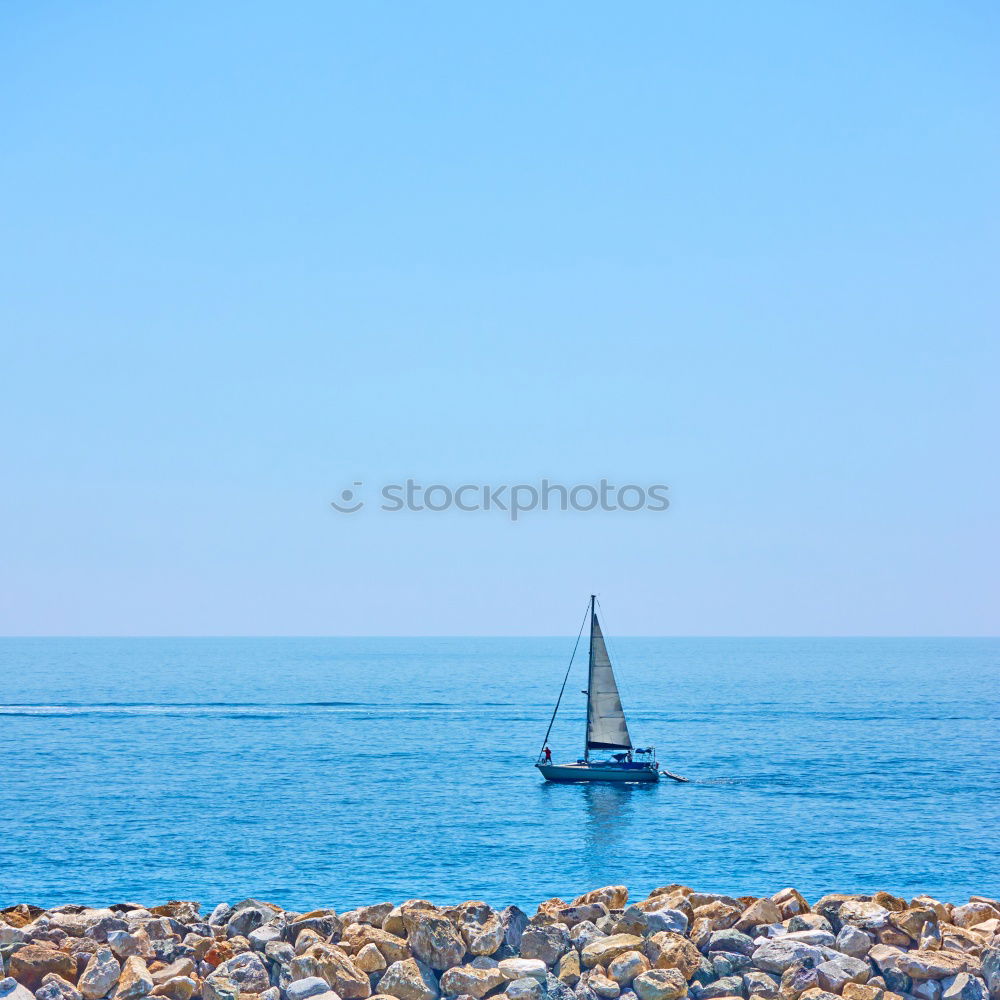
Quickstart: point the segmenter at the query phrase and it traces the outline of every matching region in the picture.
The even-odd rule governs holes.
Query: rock
[[[941,982],[942,991],[941,1000],[988,1000],[989,995],[986,984],[982,979],[965,973],[961,973],[953,977],[949,977]]]
[[[82,994],[75,986],[56,974],[50,973],[45,976],[41,986],[35,992],[36,1000],[82,1000]]]
[[[560,959],[557,974],[559,980],[564,983],[570,986],[575,986],[579,981],[581,972],[581,968],[579,952],[574,949],[569,949]]]
[[[808,903],[805,899],[796,889],[789,887],[774,894],[771,898],[780,911],[782,921],[794,916],[808,912],[810,908]]]
[[[902,952],[895,963],[899,971],[915,980],[942,979],[957,975],[962,972],[971,972],[978,971],[978,964],[974,958],[959,952],[950,950],[926,951],[916,949],[909,952]]]
[[[521,957],[528,959],[537,959],[543,962],[548,966],[552,966],[570,947],[569,927],[560,923],[555,923],[540,927],[530,927],[524,931],[521,941]]]
[[[238,986],[227,977],[221,975],[217,976],[211,976],[203,981],[201,991],[202,1000],[240,1000]]]
[[[571,930],[570,939],[574,947],[582,952],[583,948],[592,941],[610,936],[598,928],[592,923],[588,921],[584,921],[577,925]]]
[[[250,932],[248,939],[250,944],[253,949],[259,952],[264,952],[268,943],[275,941],[282,940],[285,930],[284,923],[270,922]]]
[[[818,988],[810,988],[801,994],[802,1000],[838,1000],[836,995]]]
[[[371,995],[371,987],[367,975],[357,967],[347,953],[338,946],[324,943],[313,944],[302,954],[293,959],[289,966],[292,976],[296,979],[317,976],[326,981],[332,990],[345,1000],[364,1000]]]
[[[844,986],[842,994],[844,1000],[884,1000],[884,990],[876,986],[870,982],[866,984],[848,983]]]
[[[200,903],[195,901],[171,901],[160,906],[153,907],[150,912],[156,915],[170,917],[182,924],[191,924],[200,921]]]
[[[625,908],[628,898],[628,888],[620,885],[599,888],[586,893],[574,899],[572,905],[577,906],[598,902],[602,903],[610,910]]]
[[[478,1000],[507,981],[499,967],[478,967],[471,964],[450,969],[443,974],[440,981],[440,989],[446,996],[456,996],[465,995]]]
[[[234,905],[226,924],[226,933],[228,937],[240,936],[245,937],[252,931],[282,912],[278,906],[254,899],[246,899]]]
[[[504,925],[499,915],[484,902],[474,901],[465,903],[446,911],[446,916],[456,924],[465,942],[467,950],[474,955],[488,956],[494,954],[504,941]]]
[[[167,998],[167,1000],[190,1000],[197,989],[197,985],[194,979],[189,976],[178,976],[155,985],[150,995]]]
[[[820,914],[810,912],[794,916],[787,921],[787,932],[795,932],[809,930],[820,930],[832,933],[832,926],[828,920]]]
[[[633,989],[640,1000],[676,1000],[686,995],[688,991],[686,978],[678,968],[655,968],[639,974],[632,983]]]
[[[11,955],[8,966],[8,973],[21,984],[31,990],[38,989],[47,973],[55,973],[73,984],[77,980],[77,968],[75,959],[71,955],[44,945],[29,944],[20,948]]]
[[[590,974],[587,981],[587,985],[592,992],[603,1000],[617,1000],[621,991],[619,984],[608,977],[596,972]]]
[[[842,992],[844,985],[849,982],[865,984],[871,975],[871,967],[867,961],[847,955],[839,955],[834,958],[820,963],[816,968],[820,988],[838,994]]]
[[[900,911],[889,912],[889,923],[912,939],[917,940],[924,925],[928,922],[937,924],[937,916],[934,910],[928,907],[910,907]]]
[[[783,940],[799,942],[821,948],[834,949],[836,939],[831,932],[815,928],[811,928],[806,930],[791,932],[781,936]]]
[[[911,995],[918,1000],[941,1000],[942,992],[942,987],[940,981],[934,980],[924,980],[915,983],[912,988]]]
[[[238,987],[242,993],[259,993],[268,988],[270,984],[268,971],[259,955],[255,952],[250,951],[239,954],[221,964],[213,975],[224,975],[233,981]]]
[[[695,923],[705,921],[710,930],[722,929],[734,926],[742,916],[742,910],[739,904],[733,905],[719,899],[701,906],[696,906],[694,910]],[[777,917],[776,906],[774,912]]]
[[[547,977],[545,987],[548,1000],[575,1000],[575,992],[570,986],[555,977],[550,973]],[[633,994],[632,1000],[636,1000]]]
[[[114,993],[114,1000],[137,1000],[148,995],[152,991],[154,984],[145,961],[141,957],[133,955],[126,958],[122,966],[117,986]]]
[[[287,1000],[306,1000],[327,992],[330,988],[329,984],[318,975],[292,981],[285,989]]]
[[[32,991],[21,984],[11,977],[0,979],[0,1000],[34,1000]]]
[[[845,902],[858,900],[863,897],[851,894],[835,894],[825,895],[813,905],[812,911],[820,914],[828,920],[835,931],[839,931],[841,924],[838,915],[840,909]]]
[[[180,958],[169,964],[151,972],[153,982],[155,986],[166,982],[175,977],[180,977],[191,976],[195,969],[194,962],[188,958]]]
[[[539,960],[534,960],[515,958],[500,960],[498,967],[506,980],[511,981],[523,978],[535,978],[541,983],[545,983],[547,979],[547,969],[544,963]]]
[[[742,972],[749,968],[752,964],[749,957],[739,953],[719,951],[713,951],[710,956],[713,969],[713,979],[726,978],[739,974],[741,976]]]
[[[233,907],[226,903],[219,903],[213,910],[208,919],[209,924],[215,926],[221,926],[225,925],[231,916],[233,911]]]
[[[837,916],[841,924],[850,924],[865,930],[876,931],[889,925],[890,911],[884,907],[873,901],[847,900],[839,908]]]
[[[500,911],[499,916],[504,931],[501,950],[511,953],[502,957],[511,957],[519,951],[521,938],[528,924],[528,919],[526,914],[516,906],[509,906]]]
[[[1000,946],[996,946],[985,949],[982,954],[981,971],[989,996],[991,1000],[1000,1000]]]
[[[641,949],[643,945],[643,940],[640,936],[625,934],[617,934],[592,940],[581,950],[581,958],[583,966],[589,969],[599,965],[605,966],[619,955],[627,951]]]
[[[695,945],[683,936],[672,932],[660,932],[645,940],[644,951],[652,966],[657,969],[678,969],[686,980],[690,980],[699,967],[702,957]]]
[[[399,1000],[435,1000],[440,995],[437,980],[429,967],[414,957],[390,964],[378,984],[379,993],[395,997]]]
[[[797,961],[788,967],[782,974],[779,987],[779,996],[784,1000],[797,1000],[805,992],[810,989],[818,988],[818,976],[814,967],[806,965]]]
[[[354,957],[354,964],[360,970],[369,974],[384,971],[388,964],[385,958],[374,943],[370,943],[363,946]]]
[[[843,926],[837,935],[834,946],[837,950],[852,957],[862,959],[866,957],[874,944],[873,938],[866,932],[850,924]]]
[[[259,1000],[281,1000],[281,990],[277,987],[271,987],[257,995]],[[336,994],[331,991],[323,996],[328,1000],[339,1000]]]
[[[959,927],[968,928],[988,920],[1000,917],[1000,909],[986,902],[972,902],[953,908],[950,922]]]
[[[112,951],[106,947],[99,947],[89,960],[83,972],[79,978],[78,987],[85,1000],[96,1000],[107,995],[119,980],[121,968]]]
[[[117,930],[107,933],[107,942],[109,946],[120,961],[132,956],[150,959],[154,957],[154,951],[149,937],[145,930],[138,928],[134,932]]]
[[[349,954],[359,952],[368,944],[374,944],[389,964],[412,957],[412,952],[406,940],[375,926],[364,924],[353,924],[346,927],[340,943],[341,948]]]
[[[572,905],[560,908],[555,914],[555,921],[563,923],[571,929],[577,924],[584,921],[595,922],[601,918],[609,915],[609,909],[602,901],[579,905]]]
[[[761,925],[779,922],[783,919],[779,908],[773,900],[765,897],[757,900],[746,908],[733,925],[739,931],[746,931]]]
[[[779,980],[772,974],[757,970],[748,970],[742,975],[743,987],[743,993],[749,998],[760,998],[760,1000],[778,1000],[779,994]]]
[[[707,950],[709,954],[714,951],[732,952],[748,956],[752,954],[755,949],[755,945],[753,939],[735,928],[718,930],[713,932],[708,942]]]
[[[545,993],[543,985],[533,978],[529,977],[515,980],[508,983],[505,993],[514,1000],[543,1000]]]
[[[921,929],[918,941],[918,949],[923,950],[937,950],[942,947],[943,937],[939,926],[937,922],[928,921]]]
[[[813,967],[825,960],[826,956],[822,949],[800,940],[790,940],[791,935],[766,941],[752,953],[751,958],[754,966],[765,971],[783,973],[796,962]]]
[[[466,949],[464,940],[450,920],[434,911],[423,909],[406,910],[402,915],[403,923],[407,933],[407,941],[414,955],[431,968],[437,970],[445,970],[461,963],[464,957]]]
[[[621,987],[625,987],[631,984],[636,976],[648,971],[651,966],[646,956],[639,951],[631,950],[620,954],[608,964],[608,976]]]

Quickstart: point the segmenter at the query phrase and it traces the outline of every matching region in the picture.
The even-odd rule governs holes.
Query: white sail
[[[591,631],[591,646],[589,678],[587,749],[630,749],[632,745],[615,678],[603,636],[595,612],[592,616]]]

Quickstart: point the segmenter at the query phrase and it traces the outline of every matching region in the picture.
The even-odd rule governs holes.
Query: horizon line
[[[573,634],[551,634],[530,633],[519,634],[471,633],[265,633],[254,634],[244,633],[94,633],[90,634],[58,633],[2,633],[0,639],[7,639],[477,639],[575,639]],[[814,633],[760,634],[732,633],[674,633],[662,634],[640,633],[617,633],[614,637],[634,639],[781,639],[998,639],[1000,634],[990,633],[898,634],[880,633],[820,634]]]

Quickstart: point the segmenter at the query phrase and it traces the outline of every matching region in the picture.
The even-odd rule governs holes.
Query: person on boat
[[[552,759],[551,751],[548,746],[544,746],[544,758],[546,763],[551,763]]]

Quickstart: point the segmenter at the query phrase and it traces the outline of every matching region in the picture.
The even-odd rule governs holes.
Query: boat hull
[[[567,764],[557,764],[537,763],[536,766],[547,781],[562,783],[601,782],[632,783],[654,783],[659,781],[659,773],[656,767],[640,765],[592,764],[575,763]]]

